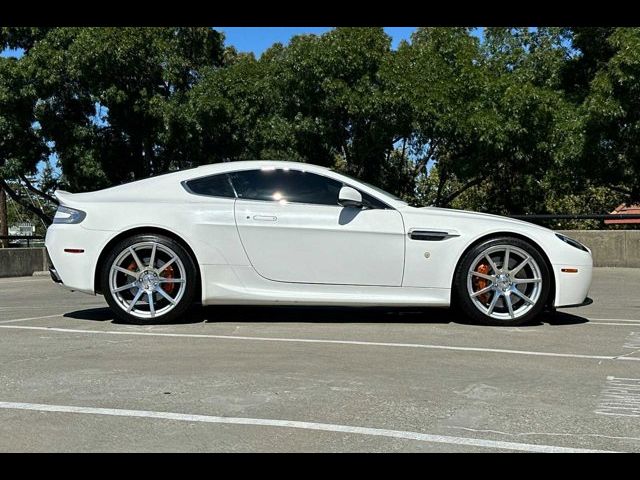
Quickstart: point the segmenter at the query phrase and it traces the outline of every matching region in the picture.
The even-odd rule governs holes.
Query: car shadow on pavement
[[[421,309],[415,308],[363,307],[302,306],[228,306],[210,306],[202,308],[198,312],[202,319],[208,323],[232,322],[321,323],[450,323],[457,321],[448,309],[437,308]]]
[[[157,324],[232,323],[244,322],[249,323],[394,323],[417,324],[454,324],[475,325],[455,309],[443,308],[336,307],[324,306],[241,306],[220,305],[222,306],[195,306],[189,310],[185,316],[173,322]],[[533,327],[545,324],[556,326],[582,324],[587,323],[588,319],[577,315],[550,311],[541,314],[536,321],[522,327]],[[91,321],[121,323],[108,308],[92,308],[65,313],[64,317]]]
[[[252,322],[261,323],[277,322],[282,323],[394,323],[417,324],[451,324],[476,325],[455,308],[413,307],[341,307],[319,306],[209,306],[196,309],[190,315],[199,317],[203,321],[209,323]],[[533,327],[545,324],[555,326],[581,324],[587,323],[589,319],[576,315],[553,311],[545,311],[533,322],[521,327]]]
[[[64,314],[63,317],[84,320],[100,322],[109,322],[115,324],[126,324],[115,316],[109,308],[103,307],[105,308],[93,308],[80,310],[69,312]],[[158,322],[157,325],[187,324],[204,322],[203,318],[192,315],[188,315],[173,322]]]
[[[545,312],[539,317],[540,323],[546,323],[550,325],[555,325],[560,326],[565,325],[584,324],[590,322],[587,318],[577,315],[564,312],[552,311],[554,312]]]

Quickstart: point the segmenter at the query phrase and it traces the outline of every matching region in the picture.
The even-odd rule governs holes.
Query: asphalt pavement
[[[469,324],[449,309],[390,309],[274,307],[195,307],[180,324],[135,326],[115,322],[102,297],[70,292],[42,277],[0,279],[0,451],[173,451],[286,452],[577,451],[640,451],[640,269],[597,268],[595,273],[590,306],[543,314],[538,324],[522,327],[488,327]]]

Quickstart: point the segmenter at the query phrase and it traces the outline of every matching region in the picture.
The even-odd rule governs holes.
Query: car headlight
[[[57,210],[53,219],[53,224],[77,224],[83,221],[86,216],[86,213],[80,210],[75,209],[63,206],[59,206]]]
[[[572,246],[589,253],[589,249],[585,246],[576,240],[562,234],[556,233],[556,235],[559,239]]]

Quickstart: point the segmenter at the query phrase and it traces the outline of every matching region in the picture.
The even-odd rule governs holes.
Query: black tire
[[[193,303],[198,289],[198,279],[197,268],[191,255],[182,245],[171,238],[157,234],[138,234],[119,241],[110,250],[101,266],[100,277],[102,292],[109,306],[118,319],[126,323],[142,325],[169,323],[179,320],[186,312]],[[166,254],[167,250],[173,252],[179,260],[174,262],[174,266],[180,265],[185,280],[183,289],[179,299],[174,304],[170,304],[157,293],[150,293],[161,302],[165,302],[170,309],[165,313],[159,313],[151,318],[143,318],[127,312],[122,303],[111,290],[110,285],[111,268],[118,257],[131,247],[146,242],[157,243],[156,249]],[[131,281],[137,281],[132,276]],[[148,300],[147,304],[154,302]]]
[[[538,316],[545,307],[549,297],[552,283],[551,273],[543,256],[538,249],[528,242],[516,237],[503,236],[490,239],[475,246],[464,254],[457,268],[454,276],[452,298],[455,306],[474,322],[487,325],[502,326],[515,326],[530,323]],[[489,249],[508,246],[520,249],[528,254],[534,262],[541,279],[540,286],[536,292],[537,299],[533,305],[523,300],[518,296],[513,295],[514,300],[508,302],[517,301],[521,306],[523,313],[515,318],[510,317],[497,319],[489,315],[477,305],[484,299],[481,295],[478,300],[472,299],[469,290],[469,275],[474,262],[477,266],[478,257]],[[499,293],[500,289],[496,286],[496,291],[490,290],[484,298],[488,298],[486,307],[489,311],[494,295],[498,297],[496,305],[500,305],[501,312],[496,308],[494,315],[508,316],[509,312],[507,308],[506,299],[502,300]],[[511,253],[510,264],[518,259],[517,255]],[[532,264],[527,264],[522,270],[529,269],[534,272]],[[497,285],[497,282],[488,281],[484,286]],[[502,267],[494,258],[496,266],[502,271]],[[517,273],[521,275],[526,278],[525,273]],[[519,287],[520,290],[529,287]],[[474,294],[479,291],[475,289]],[[511,269],[507,265],[507,270]],[[537,276],[532,274],[532,278]]]

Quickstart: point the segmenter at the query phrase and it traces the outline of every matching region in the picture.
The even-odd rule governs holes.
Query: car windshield
[[[409,204],[406,201],[374,185],[368,183],[356,178],[341,172],[331,169],[333,171],[345,177],[355,181],[368,187],[396,201],[401,202],[405,204]]]

